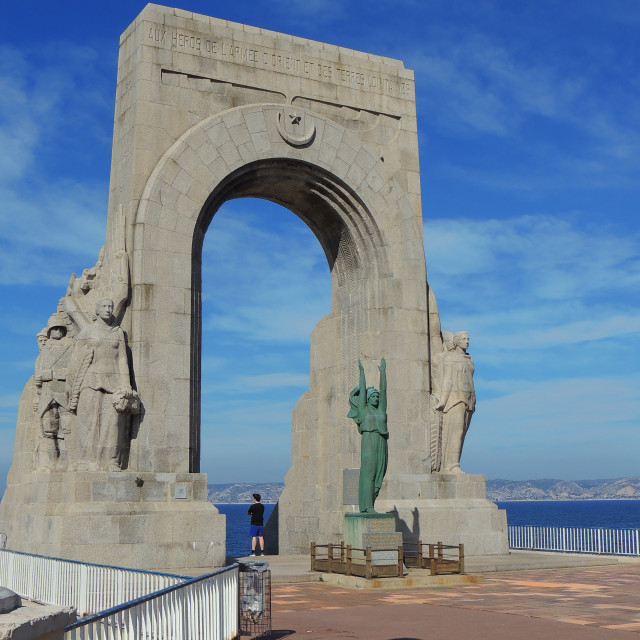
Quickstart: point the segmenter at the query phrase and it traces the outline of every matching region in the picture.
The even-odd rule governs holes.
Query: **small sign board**
[[[403,542],[401,532],[387,532],[383,533],[362,533],[362,548],[370,547],[372,550],[387,549],[396,550]]]
[[[343,505],[358,505],[359,503],[358,495],[359,483],[359,469],[343,469]]]
[[[176,484],[174,487],[174,499],[188,499],[188,489],[187,484]]]

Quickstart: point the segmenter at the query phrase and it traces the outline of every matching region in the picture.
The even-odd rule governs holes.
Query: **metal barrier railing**
[[[188,640],[195,638],[206,640],[224,640],[238,636],[238,568],[237,564],[194,578],[187,576],[86,563],[4,549],[0,549],[0,584],[31,600],[47,604],[74,607],[83,618],[65,628],[65,640],[104,640],[116,638],[123,640],[146,638],[157,640]]]
[[[556,527],[521,525],[508,525],[508,532],[509,545],[511,549],[519,549],[612,555],[631,556],[640,556],[640,529],[577,528],[573,527]]]
[[[65,628],[65,640],[131,640],[143,638],[158,640],[225,640],[239,636],[238,613],[238,582],[239,566],[235,564],[212,573],[197,577],[119,606],[82,619]]]
[[[105,610],[167,587],[185,582],[191,577],[171,574],[94,564],[21,552],[0,548],[0,584],[14,591],[27,599],[48,604],[74,607],[81,616]]]

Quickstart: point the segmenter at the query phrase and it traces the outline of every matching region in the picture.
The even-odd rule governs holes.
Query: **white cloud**
[[[287,395],[300,389],[304,390],[308,385],[308,374],[296,372],[287,372],[285,373],[265,373],[257,375],[247,375],[228,373],[224,375],[209,376],[203,381],[202,388],[203,397],[207,395],[212,398],[219,394],[224,393],[228,399],[232,396],[243,396],[270,391],[286,390]]]
[[[640,444],[640,375],[635,374],[627,377],[583,378],[552,380],[535,383],[519,380],[494,380],[491,385],[502,391],[512,390],[501,397],[479,402],[466,440],[463,461],[465,470],[487,473],[489,477],[497,477],[493,469],[501,469],[498,475],[521,479],[540,477],[566,478],[611,477],[637,474],[637,462],[633,460]]]
[[[517,47],[501,33],[482,33],[461,23],[455,28],[432,30],[408,57],[408,63],[416,70],[416,84],[422,115],[422,136],[443,135],[455,149],[457,140],[493,138],[493,150],[470,148],[471,157],[453,162],[448,157],[439,162],[438,169],[454,179],[491,188],[525,191],[574,188],[635,187],[640,166],[640,90],[633,68],[626,71],[611,47],[594,45],[570,55],[557,44],[536,49],[533,56],[530,41]],[[477,152],[486,156],[490,163],[477,162]],[[501,159],[503,166],[496,172],[496,159]]]
[[[468,330],[471,338],[470,352],[474,358],[478,375],[483,378],[476,386],[494,395],[497,390],[491,380],[507,375],[516,380],[542,381],[577,377],[593,377],[630,371],[636,367],[632,354],[640,348],[640,238],[634,228],[619,230],[606,225],[581,225],[579,216],[571,216],[574,221],[550,216],[524,216],[517,218],[478,220],[466,219],[429,221],[425,225],[429,281],[437,297],[442,327],[453,331]]]
[[[606,224],[579,226],[579,216],[571,216],[576,221],[545,215],[511,218],[476,220],[469,218],[428,220],[423,227],[430,279],[437,280],[447,296],[462,302],[472,289],[478,292],[475,298],[499,297],[511,308],[519,304],[562,303],[568,300],[589,300],[589,306],[597,305],[600,296],[634,291],[640,284],[640,238],[635,230],[619,230],[611,228]],[[637,308],[638,298],[619,296],[620,308]]]
[[[308,342],[311,331],[322,316],[329,312],[331,283],[326,259],[318,241],[303,223],[284,210],[264,201],[247,200],[237,203],[228,211],[218,213],[208,232],[203,253],[204,331],[242,335],[242,339],[248,341],[261,341]]]
[[[502,135],[510,134],[519,129],[528,115],[558,117],[576,100],[583,90],[583,79],[571,77],[541,63],[520,61],[510,51],[488,37],[474,32],[455,33],[444,31],[437,40],[427,40],[412,58],[422,91],[421,98],[427,100],[431,109],[435,112],[441,125],[458,132],[469,131]]]
[[[553,437],[570,443],[574,438],[583,438],[598,429],[609,429],[618,424],[620,428],[635,429],[640,418],[640,374],[622,378],[580,378],[552,380],[526,384],[523,380],[516,384],[516,389],[500,398],[484,401],[478,408],[474,421],[480,419],[486,425],[501,432],[501,436],[511,442],[520,442],[525,434],[522,430],[522,426],[534,425],[541,437]],[[508,388],[511,381],[495,381],[504,388]],[[640,431],[636,431],[634,438],[640,440]]]
[[[286,448],[290,448],[291,415],[293,407],[290,403],[277,400],[257,403],[253,402],[244,402],[219,408],[214,411],[204,411],[205,407],[212,407],[203,400],[202,438],[212,444],[215,440],[221,449],[241,437],[247,440],[258,438],[264,438],[267,434],[286,444]],[[211,398],[215,407],[215,398]]]
[[[65,285],[73,265],[77,270],[90,265],[103,241],[106,218],[107,193],[106,176],[102,182],[94,177],[83,178],[83,165],[76,148],[80,143],[77,138],[82,137],[82,146],[98,141],[107,153],[109,125],[98,119],[106,109],[105,92],[100,91],[103,81],[95,77],[97,58],[95,51],[59,43],[46,45],[37,51],[18,51],[10,47],[0,47],[0,259],[0,284],[20,285],[36,283]],[[51,158],[51,152],[65,156],[66,162]],[[86,156],[86,149],[79,153]]]

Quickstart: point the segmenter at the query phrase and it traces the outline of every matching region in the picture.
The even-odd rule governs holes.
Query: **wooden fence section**
[[[364,549],[355,548],[343,543],[322,545],[311,542],[311,571],[317,571],[362,577],[369,579],[383,577],[403,577],[403,546],[393,549],[376,549],[372,551],[371,546]],[[397,552],[397,561],[393,563],[379,564],[380,560],[375,559],[376,552]]]
[[[431,575],[436,575],[456,573],[464,573],[464,545],[445,545],[441,542],[434,544],[426,544],[419,540],[417,543],[404,543],[405,550],[404,555],[404,562],[407,567],[416,568],[429,569]]]

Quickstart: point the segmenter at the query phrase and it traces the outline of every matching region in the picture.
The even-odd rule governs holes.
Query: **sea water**
[[[601,528],[621,529],[632,528],[640,528],[640,500],[592,500],[588,501],[508,501],[495,503],[501,508],[507,511],[508,525],[529,525],[555,527]]]
[[[603,528],[640,528],[640,500],[594,500],[592,501],[509,501],[495,503],[501,508],[507,510],[508,525],[529,525],[558,527]],[[227,555],[235,557],[245,556],[250,552],[251,542],[249,535],[250,517],[247,513],[250,504],[215,504],[219,511],[227,516]],[[271,514],[275,504],[265,504],[265,523]]]

